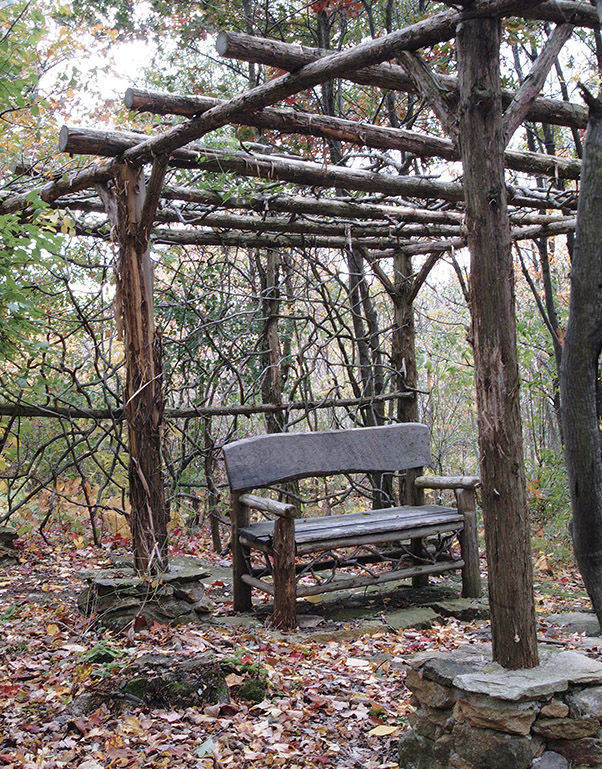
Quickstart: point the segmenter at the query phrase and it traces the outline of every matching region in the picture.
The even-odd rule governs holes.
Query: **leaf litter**
[[[395,631],[383,624],[383,631],[349,640],[313,641],[311,635],[281,634],[262,628],[208,623],[171,628],[155,624],[148,628],[119,634],[96,628],[76,611],[75,598],[83,584],[76,574],[103,564],[103,552],[68,541],[51,550],[33,533],[21,543],[21,563],[0,573],[0,628],[4,637],[0,662],[0,693],[4,705],[0,714],[0,766],[9,769],[97,769],[157,767],[208,769],[256,767],[396,769],[396,742],[407,727],[410,695],[404,684],[407,662],[417,652],[448,649],[488,638],[487,624],[449,619],[426,630]],[[150,710],[133,704],[124,715],[104,704],[89,715],[75,715],[69,704],[105,676],[126,666],[132,660],[152,652],[183,658],[211,652],[218,660],[232,658],[233,650],[244,665],[259,665],[267,681],[267,697],[259,704],[235,698],[243,676],[231,672],[225,680],[234,695],[231,702],[197,708]],[[582,607],[580,580],[575,571],[555,569],[552,576],[546,564],[537,574],[537,606],[549,612]],[[558,642],[579,648],[580,638],[570,637]],[[561,591],[539,588],[555,579]]]

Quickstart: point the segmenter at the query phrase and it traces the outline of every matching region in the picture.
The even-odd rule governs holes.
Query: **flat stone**
[[[578,764],[589,767],[596,767],[602,764],[602,739],[593,737],[589,737],[577,740],[553,740],[548,743],[548,747],[552,750],[559,753],[574,764]]]
[[[545,751],[542,755],[534,760],[532,765],[532,769],[568,769],[568,761],[561,755],[552,751]]]
[[[587,636],[599,636],[601,633],[600,625],[595,614],[590,612],[568,612],[570,613],[554,614],[546,618],[546,622],[561,631],[568,634],[584,634]]]
[[[340,641],[349,641],[383,632],[384,628],[382,621],[374,621],[365,623],[349,628],[335,629],[327,631],[321,631],[317,633],[313,633],[308,637],[313,641],[319,642]],[[308,636],[306,634],[303,640],[307,640]]]
[[[18,533],[14,530],[4,526],[0,526],[0,543],[10,547],[14,544],[14,540],[18,538]]]
[[[511,735],[488,729],[475,728],[466,723],[455,725],[453,731],[455,752],[463,759],[479,769],[525,769],[529,769],[534,758],[541,752],[542,742],[536,738]]]
[[[557,699],[554,699],[542,707],[540,713],[541,716],[547,718],[565,718],[569,713],[569,706],[565,703]]]
[[[582,718],[566,718],[538,719],[533,726],[533,731],[548,739],[553,739],[576,740],[581,738],[594,736],[600,727],[600,723],[597,718],[587,717]]]
[[[490,643],[480,643],[476,644],[466,644],[448,652],[434,651],[426,651],[418,653],[412,657],[411,666],[414,669],[421,669],[428,662],[432,660],[436,660],[473,663],[477,666],[482,662],[491,663],[492,655],[492,647]],[[476,667],[477,671],[481,667]]]
[[[587,716],[591,716],[602,720],[602,686],[589,687],[579,692],[572,693],[569,697],[569,702],[571,714],[578,717]]]
[[[453,617],[461,621],[465,621],[484,620],[490,618],[490,612],[488,604],[481,599],[460,598],[443,601],[439,601],[430,605],[437,613],[445,617]]]
[[[462,648],[453,652],[440,655],[427,659],[421,668],[423,677],[446,686],[452,686],[454,680],[458,675],[480,671],[490,664],[489,655],[466,651]],[[482,652],[489,651],[483,649]]]
[[[441,685],[433,681],[423,678],[419,672],[414,670],[409,670],[406,679],[406,685],[418,699],[422,705],[426,705],[433,708],[449,708],[453,706],[455,701],[454,693],[452,689]]]
[[[478,673],[459,674],[453,681],[454,686],[465,691],[485,694],[503,700],[514,701],[533,699],[558,692],[565,691],[570,683],[602,683],[602,663],[572,651],[562,651],[540,650],[540,665],[536,668],[520,670],[506,670],[495,662]]]
[[[531,707],[509,706],[503,702],[494,700],[488,697],[482,697],[480,701],[476,699],[470,700],[463,699],[456,702],[453,713],[457,722],[461,723],[465,721],[472,726],[487,729],[491,729],[507,733],[525,736],[529,734],[537,714],[535,709]]]
[[[426,607],[414,607],[416,608],[401,609],[385,614],[386,624],[397,630],[410,628],[423,629],[431,627],[439,618],[433,609]]]

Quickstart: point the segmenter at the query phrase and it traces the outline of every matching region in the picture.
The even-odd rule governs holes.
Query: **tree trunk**
[[[484,517],[489,570],[489,591],[492,622],[494,660],[511,669],[534,667],[538,664],[529,525],[527,515],[522,448],[514,302],[514,284],[506,190],[503,165],[503,127],[499,61],[500,23],[498,19],[473,19],[464,21],[457,28],[457,47],[460,95],[459,118],[461,152],[465,179],[466,221],[471,259],[472,314]]]
[[[571,272],[571,293],[568,324],[564,343],[560,376],[562,413],[566,460],[569,478],[573,518],[573,542],[575,554],[585,585],[598,618],[602,625],[602,465],[597,396],[600,357],[602,350],[602,245],[600,240],[599,223],[602,216],[602,100],[590,98],[590,117],[584,149],[583,170],[580,191],[575,246]]]
[[[115,178],[117,211],[116,216],[119,241],[119,260],[117,268],[117,315],[121,320],[124,340],[126,365],[125,412],[128,426],[129,444],[129,489],[131,509],[131,523],[135,568],[140,573],[155,573],[167,570],[167,530],[168,514],[165,500],[161,453],[161,431],[163,411],[161,340],[155,329],[153,295],[153,269],[149,251],[149,241],[144,229],[145,183],[142,169],[119,164]]]

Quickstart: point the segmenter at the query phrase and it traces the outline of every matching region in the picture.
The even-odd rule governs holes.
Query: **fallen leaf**
[[[385,736],[393,734],[399,731],[400,727],[396,726],[378,725],[380,726],[375,727],[368,732],[368,735],[373,736]]]

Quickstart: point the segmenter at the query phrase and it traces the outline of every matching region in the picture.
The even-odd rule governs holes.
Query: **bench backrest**
[[[277,433],[248,438],[227,444],[223,447],[230,486],[233,491],[239,491],[265,487],[272,484],[301,478],[324,476],[342,473],[388,471],[393,472],[430,464],[430,438],[428,426],[417,423],[404,423],[383,426],[303,433]]]

